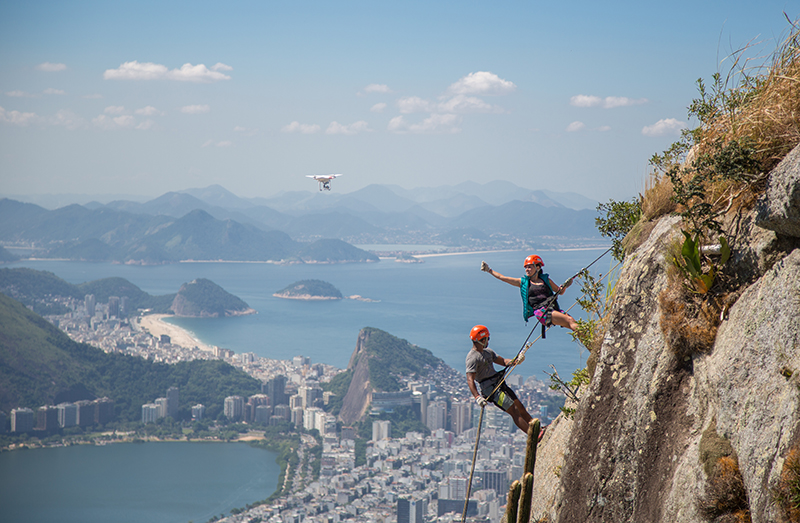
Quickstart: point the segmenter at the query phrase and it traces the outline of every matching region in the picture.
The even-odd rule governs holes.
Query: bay
[[[0,520],[11,522],[109,523],[169,523],[204,522],[213,517],[267,498],[276,490],[280,469],[275,462],[276,454],[241,443],[148,442],[143,444],[124,443],[101,446],[84,445],[16,451],[0,453]]]
[[[529,333],[536,339],[540,330],[531,322],[526,324],[522,318],[519,290],[479,271],[481,259],[505,276],[522,276],[522,262],[529,252],[510,251],[469,254],[427,256],[422,263],[397,263],[390,259],[368,264],[312,264],[280,265],[265,263],[239,263],[209,262],[148,266],[62,261],[21,261],[7,266],[22,266],[49,271],[74,284],[113,276],[124,277],[152,295],[175,293],[183,283],[199,278],[208,278],[245,301],[259,314],[225,318],[170,318],[172,322],[188,330],[205,343],[273,359],[290,359],[297,354],[310,357],[312,361],[346,368],[361,328],[369,326],[381,329],[429,350],[459,372],[463,372],[464,358],[470,347],[468,332],[474,324],[485,324],[491,332],[491,347],[502,356],[511,357],[520,349]],[[526,361],[518,370],[525,377],[532,376],[546,380],[553,364],[565,378],[584,365],[588,353],[580,344],[573,342],[567,330],[555,327],[526,353]],[[275,292],[301,279],[320,279],[331,283],[347,296],[356,294],[371,300],[310,301],[288,300],[271,296]],[[546,263],[545,270],[559,284],[596,258],[602,249],[564,251],[539,251]],[[574,284],[559,301],[563,309],[568,308],[579,295],[579,284]],[[607,271],[612,260],[608,255],[593,268],[594,273]],[[577,318],[584,315],[578,306],[569,312]]]

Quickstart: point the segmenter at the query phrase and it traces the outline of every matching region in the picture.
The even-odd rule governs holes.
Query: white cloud
[[[620,97],[610,96],[603,98],[592,95],[575,95],[570,98],[570,105],[577,107],[602,107],[608,109],[628,106],[641,105],[648,102],[647,98],[634,99],[626,97]]]
[[[602,104],[602,100],[600,97],[588,95],[576,95],[571,97],[570,101],[570,105],[577,107],[594,107],[598,106]]]
[[[512,82],[500,78],[493,73],[481,71],[479,72],[471,73],[449,86],[447,93],[453,95],[504,95],[512,93],[516,90],[516,85]]]
[[[103,77],[108,80],[159,80],[164,79],[168,80],[207,83],[222,80],[229,80],[231,77],[215,70],[210,70],[203,64],[193,65],[189,63],[184,64],[180,69],[169,70],[166,66],[150,62],[142,63],[132,61],[121,64],[119,68],[105,70]],[[218,64],[214,66],[224,70],[225,64]]]
[[[331,122],[325,132],[327,134],[337,134],[354,135],[360,132],[370,131],[367,122],[362,120],[363,121],[358,121],[348,125],[342,125],[335,121]]]
[[[187,114],[199,114],[208,113],[210,110],[210,106],[206,104],[201,105],[193,105],[185,106],[180,109],[181,112]]]
[[[155,107],[147,105],[149,106],[134,110],[135,115],[146,116],[163,115],[164,113],[158,110]]]
[[[45,62],[36,66],[37,70],[48,72],[57,72],[65,70],[67,68],[65,64],[61,63],[55,63]]]
[[[241,134],[245,136],[253,136],[258,132],[258,128],[248,128],[240,126],[237,126],[233,128],[234,132],[236,132]]]
[[[652,125],[644,127],[641,132],[644,135],[654,137],[668,135],[679,135],[681,130],[687,127],[686,123],[673,118],[669,118],[667,119],[662,119]]]
[[[32,94],[24,91],[18,90],[14,90],[16,91],[11,91],[4,93],[8,96],[13,97],[36,97],[39,95]]]
[[[92,124],[103,129],[110,129],[114,127],[113,121],[105,115],[99,115],[92,119]]]
[[[607,125],[605,125],[598,128],[598,131],[602,132],[606,132],[611,130],[611,127]]]
[[[156,123],[152,120],[148,119],[138,124],[135,128],[138,130],[148,130],[153,127]]]
[[[102,95],[98,94],[93,94],[89,95],[84,95],[83,98],[86,99],[101,99],[102,97]]]
[[[0,107],[0,122],[4,122],[21,126],[26,126],[33,123],[37,123],[40,119],[36,113],[28,113],[16,111],[6,111],[4,108]]]
[[[292,133],[299,132],[303,134],[313,134],[318,132],[322,129],[319,125],[315,124],[301,124],[296,121],[294,121],[289,124],[285,126],[281,129],[281,132],[286,133]]]
[[[228,140],[220,141],[215,143],[214,140],[209,139],[205,142],[202,145],[203,148],[212,146],[221,147],[229,147],[233,145],[233,142]]]
[[[434,134],[450,134],[462,131],[458,126],[460,119],[457,115],[451,114],[433,114],[418,124],[408,124],[402,115],[394,118],[389,122],[387,129],[392,132],[401,133]]]
[[[611,108],[631,106],[640,105],[647,103],[648,101],[646,98],[634,99],[626,97],[616,97],[610,96],[605,98],[604,103],[604,108]]]
[[[415,96],[410,97],[404,97],[397,100],[396,104],[400,113],[407,114],[423,112],[434,112],[436,109],[436,104]]]
[[[493,113],[503,112],[502,108],[489,104],[477,97],[470,97],[463,95],[458,95],[444,102],[439,102],[437,111],[441,113],[486,113],[495,112]]]
[[[581,130],[585,128],[585,124],[582,122],[578,121],[574,121],[567,126],[566,131],[569,132],[576,132]]]
[[[370,112],[382,113],[385,109],[387,106],[387,104],[382,102],[381,103],[377,103],[370,108]]]
[[[126,111],[125,110],[124,106],[109,106],[104,109],[104,113],[107,114],[122,114]]]
[[[115,123],[121,127],[132,127],[135,123],[135,118],[130,115],[121,115],[123,116],[114,117],[113,120]]]
[[[92,119],[92,124],[104,130],[110,130],[120,128],[128,128],[136,126],[136,119],[130,115],[122,115],[113,117],[103,114]]]
[[[49,95],[64,95],[66,94],[64,90],[61,90],[53,88],[48,88],[43,91],[44,94]]]
[[[219,62],[213,66],[212,65],[211,70],[216,71],[232,71],[233,69],[234,68],[230,66]]]
[[[84,126],[84,120],[71,111],[62,109],[57,112],[54,116],[50,118],[50,124],[56,126],[63,126],[69,130],[73,130],[78,129]]]
[[[368,85],[364,88],[364,92],[369,93],[390,93],[393,91],[385,84],[377,84],[373,83]]]

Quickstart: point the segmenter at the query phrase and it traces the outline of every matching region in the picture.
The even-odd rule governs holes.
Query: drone
[[[319,182],[319,191],[325,190],[330,191],[331,189],[330,184],[333,179],[343,174],[328,174],[326,175],[307,175],[307,177],[312,178]]]

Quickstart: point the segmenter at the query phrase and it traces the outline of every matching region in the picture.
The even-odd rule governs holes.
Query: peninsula
[[[293,283],[272,295],[276,297],[289,299],[310,300],[338,300],[343,299],[342,293],[330,283],[319,280],[312,279],[310,280],[303,280]]]

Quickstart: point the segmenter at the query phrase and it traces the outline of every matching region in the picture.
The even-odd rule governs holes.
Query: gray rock
[[[791,151],[769,175],[765,194],[760,198],[757,204],[758,215],[755,223],[760,227],[772,230],[782,235],[800,237],[800,144]]]

